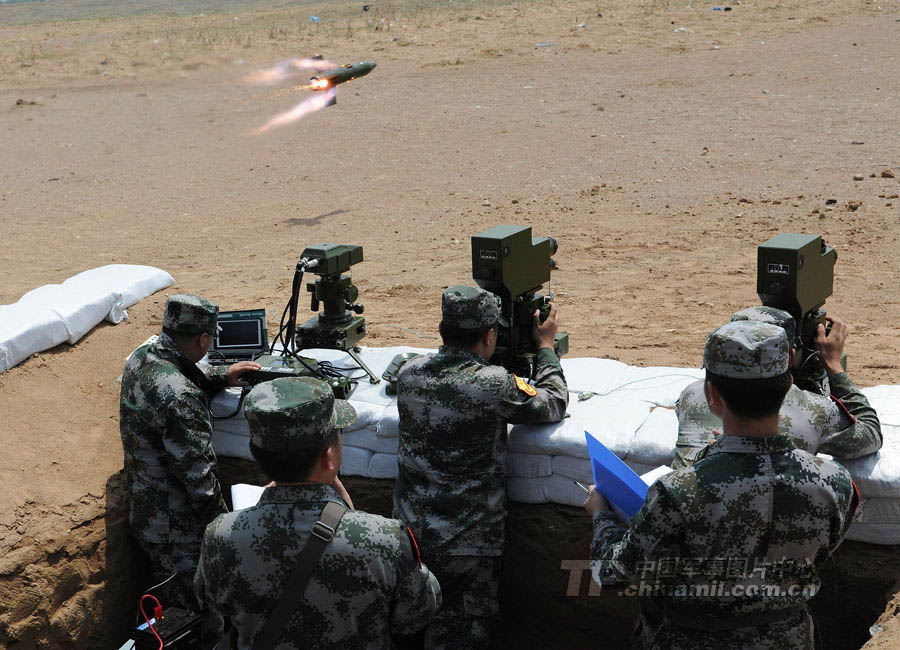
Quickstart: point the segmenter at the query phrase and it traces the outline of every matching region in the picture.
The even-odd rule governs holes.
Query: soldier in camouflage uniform
[[[286,583],[313,528],[329,501],[353,507],[337,476],[343,454],[340,429],[353,423],[357,414],[347,402],[335,399],[331,388],[315,378],[280,378],[257,385],[248,395],[244,409],[251,433],[250,449],[263,471],[274,480],[255,507],[219,516],[206,530],[194,588],[200,601],[232,621],[239,650],[250,650],[284,590],[292,588]],[[434,575],[421,563],[414,537],[400,522],[360,511],[345,511],[299,602],[280,636],[279,650],[319,649],[390,649],[390,633],[412,633],[424,626],[440,606],[440,587]]]
[[[859,498],[848,472],[841,465],[796,448],[790,437],[779,433],[778,409],[790,384],[788,339],[782,327],[756,322],[731,322],[710,333],[705,348],[706,387],[710,409],[723,420],[724,434],[712,445],[706,458],[658,479],[649,489],[642,508],[631,518],[627,529],[620,526],[605,506],[603,498],[593,490],[584,504],[595,521],[591,552],[595,580],[605,585],[629,581],[626,593],[639,596],[640,609],[634,648],[667,650],[813,650],[814,626],[806,604],[819,589],[818,571],[841,542],[850,525]]]
[[[507,423],[538,423],[559,421],[564,417],[568,401],[567,386],[553,344],[558,325],[555,305],[542,325],[535,314],[534,336],[539,348],[533,385],[500,367],[488,364],[496,345],[499,310],[496,296],[478,288],[454,286],[443,291],[441,333],[444,343],[436,353],[412,359],[400,369],[397,386],[400,439],[398,457],[399,474],[394,492],[394,516],[408,523],[420,541],[422,551],[444,588],[444,607],[425,633],[425,648],[484,648],[489,642],[491,622],[499,618],[498,595],[507,510]]]
[[[195,365],[208,351],[217,330],[218,307],[202,297],[191,295],[173,295],[167,300],[163,321],[163,330],[156,341],[140,347],[129,359],[122,376],[120,407],[120,430],[124,452],[124,465],[129,495],[129,520],[131,532],[150,558],[154,580],[161,582],[173,574],[178,576],[161,594],[164,605],[193,606],[192,583],[204,527],[217,515],[226,511],[216,472],[216,460],[211,443],[211,424],[207,400],[227,385],[241,385],[240,374],[249,369],[259,368],[258,364],[246,362],[218,368],[208,377]]]
[[[817,345],[830,394],[822,394],[792,386],[783,402],[780,415],[780,431],[792,437],[797,447],[814,453],[821,452],[839,459],[855,458],[876,452],[882,446],[882,435],[877,414],[840,365],[847,329],[839,319],[831,319],[834,326],[827,337],[821,325]],[[672,468],[678,469],[693,463],[715,438],[712,430],[721,428],[721,421],[709,411],[704,393],[704,382],[700,380],[687,386],[682,392],[676,405],[679,429]],[[776,308],[761,306],[738,311],[732,316],[733,321],[746,320],[770,323],[784,328],[790,341],[795,341],[795,321],[789,313]],[[791,350],[791,367],[796,352]]]

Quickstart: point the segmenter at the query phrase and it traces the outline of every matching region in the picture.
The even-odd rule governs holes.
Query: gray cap
[[[785,330],[775,325],[753,321],[734,321],[718,327],[709,334],[706,340],[704,356],[704,366],[708,372],[724,377],[738,379],[764,379],[778,376],[788,371],[790,346]]]
[[[447,288],[442,295],[442,319],[444,324],[461,329],[471,329],[475,330],[490,327],[497,323],[499,318],[499,300],[497,296],[480,288],[458,285]]]
[[[743,320],[760,322],[773,324],[783,328],[787,334],[789,342],[793,345],[795,339],[796,329],[796,322],[793,316],[786,311],[774,307],[764,306],[754,306],[735,312],[732,316],[732,321],[739,321]]]
[[[249,393],[245,401],[244,412],[250,431],[250,441],[257,446],[272,452],[291,454],[305,454],[314,452],[318,444],[325,440],[335,429],[350,426],[356,419],[356,412],[347,401],[335,399],[332,389],[324,382],[310,377],[295,378],[279,378],[256,385]]]
[[[203,297],[190,294],[178,294],[170,296],[167,300],[163,320],[163,328],[178,332],[190,334],[198,334],[205,333],[214,334],[220,331],[217,322],[218,306]]]

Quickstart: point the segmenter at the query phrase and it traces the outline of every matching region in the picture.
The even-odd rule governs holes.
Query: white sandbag
[[[878,385],[878,386],[860,389],[861,391],[869,400],[871,405],[877,412],[882,425],[887,424],[896,426],[900,426],[900,386],[896,385]]]
[[[65,322],[52,310],[46,307],[18,303],[11,305],[0,305],[0,372],[4,372],[28,358],[33,354],[53,347],[66,341],[69,335]]]
[[[399,443],[399,438],[387,438],[379,437],[374,430],[370,428],[364,429],[352,432],[345,432],[343,437],[344,445],[348,445],[368,450],[374,452],[397,455]]]
[[[531,478],[547,477],[551,475],[552,471],[552,466],[551,457],[546,455],[526,454],[510,452],[507,459],[508,471],[508,476],[512,477]]]
[[[376,424],[376,431],[379,436],[386,438],[395,438],[399,437],[399,415],[397,403],[395,402],[383,408],[382,419]]]
[[[863,498],[854,521],[849,530],[846,539],[876,544],[900,544],[900,502],[896,499],[873,498],[869,499]]]
[[[565,455],[557,455],[552,457],[552,474],[573,480],[577,480],[587,485],[593,483],[593,476],[590,462],[588,458],[577,458]]]
[[[351,446],[344,445],[343,450],[342,463],[340,471],[340,475],[357,476],[368,476],[368,471],[369,463],[373,455],[371,451]]]
[[[121,294],[101,287],[86,286],[69,286],[64,283],[43,286],[28,292],[19,299],[18,304],[52,309],[64,322],[68,333],[67,342],[71,344],[75,343],[112,312],[118,313],[124,311],[121,307]]]
[[[650,414],[638,430],[630,445],[626,458],[627,460],[646,465],[665,465],[671,463],[678,431],[678,420],[674,409],[661,407],[651,409]]]
[[[617,360],[593,358],[571,358],[565,357],[561,359],[561,363],[568,387],[571,392],[577,393],[589,391],[599,394],[605,394],[612,386],[612,379],[629,366]]]
[[[887,498],[900,499],[900,427],[893,425],[886,425],[881,426],[884,440],[882,448],[877,453],[856,459],[838,461],[850,471],[863,498]]]
[[[645,401],[657,406],[668,407],[673,407],[682,390],[689,384],[705,376],[703,370],[697,369],[670,367],[649,367],[627,366],[611,379],[607,394],[617,396],[622,399],[640,400]]]
[[[146,297],[164,288],[174,284],[174,279],[170,274],[162,270],[151,266],[123,264],[111,264],[82,272],[63,282],[69,289],[84,288],[92,288],[121,294],[121,308],[129,307]]]
[[[535,478],[523,478],[511,477],[508,481],[508,493],[511,499],[517,502],[538,504],[545,503],[557,503],[570,506],[581,507],[587,495],[569,478],[552,475],[547,477]]]
[[[397,479],[398,473],[397,456],[393,454],[375,453],[370,460],[368,470],[368,475],[370,478],[383,479]]]
[[[622,459],[626,456],[636,432],[649,414],[651,406],[648,402],[625,400],[615,396],[602,397],[595,396],[585,401],[570,400],[567,417],[560,423],[539,425],[521,424],[513,426],[509,436],[510,449],[515,452],[551,455],[561,454],[577,457],[588,457],[584,431],[588,430],[614,453]]]

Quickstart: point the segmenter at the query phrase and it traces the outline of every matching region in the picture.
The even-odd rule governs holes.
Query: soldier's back
[[[283,632],[280,648],[344,648],[389,649],[391,631],[391,622],[398,623],[393,606],[412,594],[397,594],[405,586],[403,576],[419,570],[406,532],[397,521],[359,511],[347,511],[318,563],[302,599]],[[328,501],[342,503],[329,486],[313,484],[267,488],[257,506],[220,516],[207,528],[196,584],[202,598],[218,612],[230,618],[238,632],[240,648],[249,648],[287,586],[286,581],[310,535],[310,531]]]

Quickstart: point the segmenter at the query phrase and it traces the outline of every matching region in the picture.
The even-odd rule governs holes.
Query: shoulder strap
[[[347,510],[346,506],[333,502],[327,502],[319,519],[312,527],[310,536],[301,552],[280,596],[274,608],[252,646],[252,650],[273,650],[280,639],[284,629],[302,598],[319,560],[333,537],[342,517]]]

